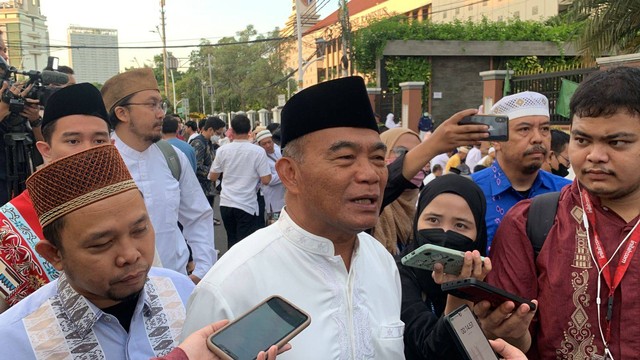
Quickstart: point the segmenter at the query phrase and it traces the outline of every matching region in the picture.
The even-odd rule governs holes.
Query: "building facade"
[[[48,29],[45,23],[47,18],[40,13],[40,0],[10,0],[0,3],[0,28],[3,32],[6,45],[8,49],[9,63],[13,66],[21,70],[42,70],[46,67],[49,54],[49,38]]]
[[[70,65],[74,70],[77,81],[103,84],[109,78],[119,73],[118,31],[114,29],[105,29],[74,26],[68,28],[68,41],[71,48],[69,52]]]
[[[540,21],[556,15],[567,8],[572,0],[352,0],[347,3],[347,8],[350,30],[355,31],[368,25],[371,21],[398,15],[404,15],[411,21],[420,21],[447,22],[457,20],[465,20],[479,21],[485,17],[493,21],[513,19],[531,20]],[[301,9],[302,19],[312,19],[301,27],[303,31],[302,49],[304,74],[302,88],[308,87],[323,81],[341,77],[347,74],[357,74],[357,70],[353,67],[345,50],[349,46],[343,46],[344,41],[348,42],[349,38],[342,35],[341,11],[337,10],[319,21],[313,10],[327,1],[317,0],[293,0],[292,13],[282,32],[283,36],[295,36],[295,20],[296,2],[301,1]],[[299,68],[298,53],[295,44],[296,40],[291,40],[286,49],[288,56],[287,65],[292,71]],[[322,44],[324,55],[317,53],[318,44]],[[298,78],[297,72],[292,77]]]

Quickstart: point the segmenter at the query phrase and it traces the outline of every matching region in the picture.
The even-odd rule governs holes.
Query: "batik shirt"
[[[485,216],[487,231],[487,254],[489,252],[494,235],[502,219],[508,210],[518,202],[524,199],[531,198],[537,195],[561,190],[564,186],[571,183],[571,181],[544,171],[540,169],[529,191],[527,197],[525,197],[513,188],[509,180],[496,160],[492,166],[476,173],[472,174],[472,178],[477,185],[481,188],[485,196],[487,204],[486,216]]]
[[[15,304],[44,285],[57,278],[59,274],[55,268],[35,251],[35,246],[43,237],[41,227],[30,197],[28,191],[24,192],[0,208],[0,298],[5,300],[11,306]]]
[[[192,281],[184,275],[166,269],[152,268],[148,279],[136,305],[128,332],[121,326],[117,318],[102,311],[74,290],[69,284],[67,277],[63,274],[56,280],[43,287],[4,313],[0,315],[0,346],[3,358],[18,359],[84,359],[101,360],[146,359],[167,354],[179,344],[178,339],[182,329],[185,316],[185,304],[194,287]]]
[[[604,350],[598,323],[598,307],[600,307],[603,332],[606,332],[607,303],[609,288],[602,278],[600,292],[601,304],[597,305],[598,271],[590,253],[589,239],[582,220],[583,212],[576,183],[562,190],[554,223],[538,256],[534,259],[533,247],[526,234],[526,224],[530,201],[523,201],[514,206],[504,219],[496,234],[491,254],[493,268],[487,277],[487,282],[527,299],[538,299],[539,306],[531,327],[533,342],[531,351],[527,354],[529,359],[599,359],[594,354],[602,356]],[[638,298],[638,285],[640,281],[640,253],[635,253],[625,274],[615,293],[611,325],[610,349],[615,359],[637,359],[640,347],[639,329],[640,305]],[[638,217],[628,222],[612,211],[602,206],[597,198],[591,197],[596,220],[596,230],[602,242],[607,258],[611,258],[621,241],[638,221]],[[624,246],[610,262],[611,277],[615,273],[619,259],[624,250]],[[593,242],[593,229],[589,237]]]
[[[365,232],[358,235],[348,271],[341,256],[335,254],[333,243],[329,239],[312,234],[299,227],[288,215],[285,207],[276,223],[254,233],[231,248],[202,280],[191,297],[183,337],[214,321],[236,318],[269,296],[279,294],[310,314],[312,323],[291,341],[292,349],[278,356],[280,360],[294,359],[315,360],[337,359],[344,360],[350,359],[365,360],[369,359],[404,360],[403,345],[403,335],[404,325],[400,319],[401,293],[399,274],[393,258],[379,242]]]

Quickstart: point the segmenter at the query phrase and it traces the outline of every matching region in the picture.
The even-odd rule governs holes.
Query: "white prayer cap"
[[[526,91],[504,97],[497,102],[490,110],[491,114],[508,116],[510,120],[526,116],[534,116],[538,115],[550,117],[549,110],[548,99],[543,95],[536,92]]]
[[[469,152],[469,149],[467,147],[461,146],[462,147],[458,147],[457,150],[459,152],[465,153],[465,154]]]
[[[258,132],[255,138],[256,143],[258,143],[262,140],[269,137],[272,137],[272,135],[270,131],[268,130],[263,130],[259,132]]]
[[[488,150],[488,153],[495,153],[495,149],[494,147],[490,147]]]

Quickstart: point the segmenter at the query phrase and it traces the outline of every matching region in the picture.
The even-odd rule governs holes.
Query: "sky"
[[[70,25],[89,27],[114,29],[118,30],[119,46],[158,46],[158,49],[119,49],[120,69],[133,66],[138,67],[152,64],[153,55],[161,54],[162,39],[155,29],[161,24],[160,0],[122,0],[100,1],[64,0],[41,0],[41,14],[47,17],[50,45],[67,45],[67,30]],[[186,45],[197,45],[203,37],[215,44],[221,37],[232,36],[252,24],[261,35],[278,27],[283,28],[292,11],[292,0],[165,0],[165,9],[167,46]],[[194,48],[181,48],[179,49],[167,49],[179,59],[182,70],[187,66],[186,58]],[[320,11],[321,19],[337,9],[339,0],[329,0]],[[69,65],[67,49],[52,49],[50,55],[60,57],[60,65]]]

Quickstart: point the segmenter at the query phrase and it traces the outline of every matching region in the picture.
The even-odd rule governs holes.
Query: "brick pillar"
[[[378,111],[379,104],[381,92],[381,88],[367,88],[367,91],[372,108],[375,113],[379,112]]]
[[[402,90],[402,111],[401,124],[403,128],[407,128],[417,133],[418,133],[418,125],[419,119],[422,113],[422,107],[423,89],[426,82],[404,82],[399,84]]]
[[[503,97],[503,93],[504,81],[508,71],[512,77],[514,70],[492,70],[481,72],[479,74],[483,81],[483,99],[484,111],[486,112],[498,101]]]

